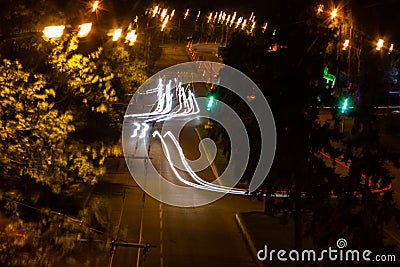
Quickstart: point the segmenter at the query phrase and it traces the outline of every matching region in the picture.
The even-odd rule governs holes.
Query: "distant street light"
[[[343,48],[341,49],[346,50],[347,49],[349,45],[349,41],[351,40],[347,39],[346,39],[343,44]]]
[[[318,15],[322,13],[324,10],[324,5],[323,4],[319,4],[318,6],[317,13]]]
[[[50,39],[55,38],[60,38],[62,35],[65,28],[65,25],[61,25],[59,26],[47,26],[43,31],[43,33],[45,37]]]
[[[384,40],[383,39],[379,39],[377,43],[377,45],[376,50],[379,51],[380,51],[383,46],[384,42]]]
[[[97,11],[97,9],[99,6],[99,1],[94,1],[92,8],[92,11],[93,13]]]
[[[268,24],[269,23],[265,22],[262,28],[262,30],[263,34],[266,30],[268,26]]]
[[[166,26],[169,20],[169,15],[167,15],[164,20],[162,24],[161,31],[164,31],[164,29]]]
[[[188,16],[189,14],[189,9],[187,9],[184,15],[184,19],[185,21]]]
[[[388,54],[391,54],[392,53],[394,48],[394,44],[391,44],[389,49]]]
[[[155,17],[158,12],[159,7],[157,6],[155,6],[153,10],[152,17]]]
[[[112,32],[108,33],[109,36],[112,36],[112,41],[115,41],[113,42],[117,41],[120,37],[122,33],[122,29],[117,29]]]
[[[132,46],[133,46],[137,39],[137,37],[136,30],[132,30],[128,32],[126,36],[126,42],[129,42],[129,45]]]
[[[331,20],[335,20],[334,19],[337,15],[338,9],[336,8],[334,8],[331,13]]]
[[[85,37],[90,33],[92,25],[92,23],[87,23],[79,25],[79,28],[78,37]]]

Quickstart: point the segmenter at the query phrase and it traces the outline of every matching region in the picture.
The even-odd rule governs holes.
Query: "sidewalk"
[[[256,212],[236,213],[236,220],[250,248],[252,254],[257,258],[257,254],[259,250],[263,250],[266,245],[269,252],[273,250],[277,251],[281,249],[288,251],[295,248],[294,245],[294,223],[290,218],[286,220],[284,217],[266,215],[260,211],[254,211]],[[290,262],[278,262],[275,253],[274,257],[275,261],[271,262],[268,259],[263,263],[259,260],[259,266],[304,266],[308,266],[308,264],[304,263],[303,264]],[[310,240],[304,240],[304,248],[311,248]]]

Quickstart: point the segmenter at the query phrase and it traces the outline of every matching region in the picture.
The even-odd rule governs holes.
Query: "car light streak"
[[[164,138],[167,136],[172,140],[179,153],[180,158],[185,168],[193,179],[194,180],[200,184],[207,187],[205,188],[207,189],[214,190],[218,190],[218,192],[221,192],[235,194],[242,194],[240,195],[248,194],[248,190],[232,188],[220,185],[217,185],[206,181],[200,178],[192,169],[189,165],[185,157],[182,149],[179,143],[173,134],[169,131],[164,134]]]
[[[165,155],[172,170],[178,179],[183,183],[189,186],[191,186],[197,188],[203,189],[206,187],[188,181],[181,177],[177,170],[175,168],[171,159],[170,153],[167,145],[166,144],[164,139],[160,133],[157,130],[153,132],[152,136],[154,137],[158,136],[164,149]]]
[[[141,126],[138,122],[134,122],[134,125],[137,127],[133,130],[133,134],[129,137],[134,138],[137,136],[138,132],[141,127]]]
[[[142,131],[139,137],[141,139],[145,137],[146,135],[146,133],[149,129],[150,128],[148,124],[147,123],[143,123],[141,124],[143,127]]]
[[[148,117],[152,116],[165,114],[169,113],[172,109],[172,102],[173,96],[171,92],[171,80],[165,87],[165,92],[163,92],[163,86],[161,78],[159,84],[157,88],[158,93],[158,98],[157,105],[156,109],[152,112],[143,113],[135,114],[129,114],[124,116],[127,117]]]

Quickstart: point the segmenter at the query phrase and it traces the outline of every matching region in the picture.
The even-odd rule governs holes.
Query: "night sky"
[[[108,9],[102,11],[102,16],[111,18],[117,21],[122,21],[126,18],[131,18],[138,14],[142,14],[144,7],[148,7],[160,3],[183,12],[187,8],[194,10],[210,11],[223,10],[227,12],[231,12],[236,10],[244,14],[249,14],[254,11],[257,19],[262,23],[265,21],[281,23],[286,19],[290,20],[294,17],[296,12],[300,12],[298,9],[302,7],[306,8],[313,4],[317,4],[319,1],[305,0],[300,1],[290,0],[197,0],[188,1],[176,0],[156,1],[140,0],[103,0],[102,5]],[[362,29],[370,34],[379,35],[383,36],[392,40],[400,41],[398,30],[400,23],[400,0],[344,0],[331,2],[334,3],[341,3],[350,2],[352,7],[353,16]],[[75,12],[79,6],[85,5],[86,1],[66,0],[54,0],[61,9],[66,12]],[[289,6],[293,6],[292,10],[290,10]],[[332,1],[320,1],[323,2],[330,2]]]

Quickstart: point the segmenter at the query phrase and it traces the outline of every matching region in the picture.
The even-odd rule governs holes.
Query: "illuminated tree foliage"
[[[83,221],[90,225],[95,225],[105,230],[107,226],[104,222],[105,214],[97,215],[94,210],[81,210],[81,203],[74,202],[74,198],[81,193],[85,185],[94,185],[105,171],[104,163],[114,144],[118,141],[124,112],[129,98],[127,94],[136,90],[146,79],[146,65],[139,61],[134,61],[129,50],[118,44],[96,48],[91,52],[83,53],[78,38],[73,35],[67,35],[60,40],[49,41],[46,45],[49,50],[44,62],[39,62],[40,67],[27,68],[17,60],[3,59],[0,65],[0,123],[2,127],[0,149],[0,172],[1,176],[0,203],[2,207],[0,214],[1,266],[54,266],[55,262],[69,255],[78,248],[76,240],[80,235],[90,239],[97,232],[81,226]],[[64,209],[71,216],[79,219],[72,219],[64,214],[51,211]],[[25,55],[16,53],[13,58]]]

